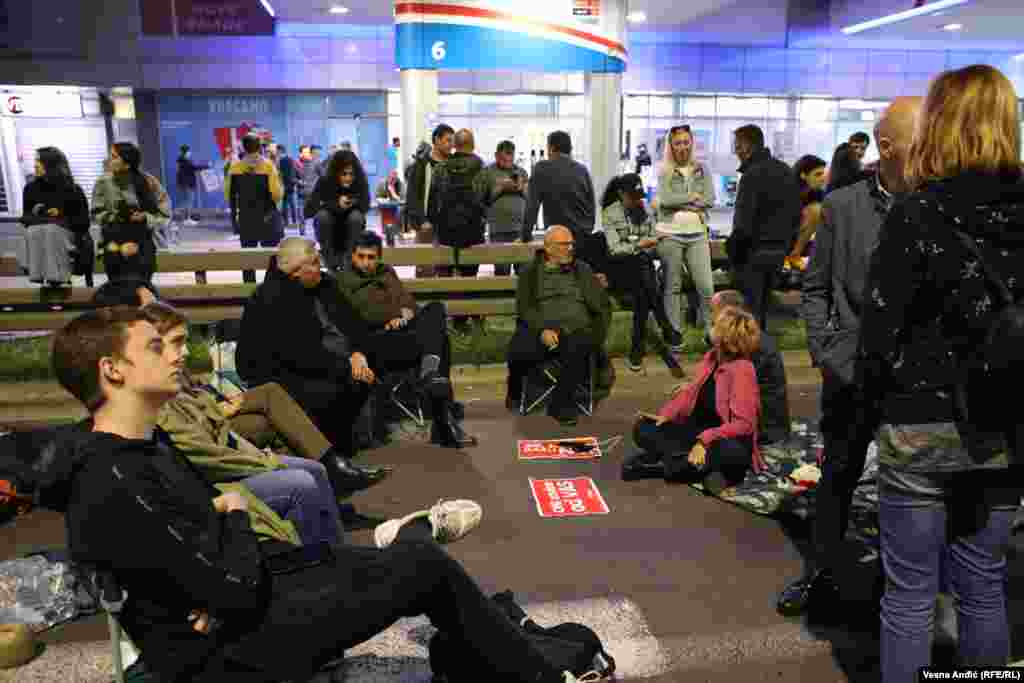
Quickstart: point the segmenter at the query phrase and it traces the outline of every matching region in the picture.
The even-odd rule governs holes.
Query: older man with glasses
[[[283,241],[276,256],[272,258],[266,277],[247,304],[242,319],[236,362],[241,377],[251,386],[274,382],[283,386],[327,437],[339,454],[346,458],[355,457],[356,447],[353,438],[353,426],[368,396],[368,385],[375,383],[376,378],[364,354],[368,330],[351,306],[339,293],[337,282],[331,275],[322,273],[320,259],[312,242],[303,238],[293,237]]]
[[[506,404],[511,411],[519,408],[525,377],[530,369],[550,356],[557,357],[561,369],[556,388],[548,405],[548,414],[565,427],[577,424],[578,412],[574,397],[575,388],[584,380],[589,356],[602,350],[610,321],[610,306],[607,292],[599,283],[589,265],[575,259],[575,241],[572,232],[566,226],[553,226],[546,233],[543,248],[518,276],[517,303],[518,324],[507,354],[509,372]]]

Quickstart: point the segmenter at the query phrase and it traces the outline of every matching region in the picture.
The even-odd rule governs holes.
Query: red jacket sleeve
[[[760,404],[759,389],[755,369],[750,361],[742,360],[731,363],[732,386],[728,401],[729,414],[721,426],[703,431],[697,439],[707,447],[719,439],[727,439],[748,436],[755,436],[760,416]]]
[[[688,384],[674,397],[660,408],[657,413],[660,417],[665,417],[673,421],[679,421],[689,416],[696,401],[696,394],[702,384],[702,379],[709,375],[709,359],[706,355],[697,367],[692,381]]]

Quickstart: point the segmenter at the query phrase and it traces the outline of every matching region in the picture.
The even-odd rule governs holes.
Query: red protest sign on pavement
[[[607,514],[611,512],[592,479],[588,477],[565,479],[530,479],[531,490],[541,517],[569,517]]]
[[[589,436],[566,439],[536,440],[518,440],[517,447],[519,460],[576,460],[601,458],[600,446],[596,437]]]

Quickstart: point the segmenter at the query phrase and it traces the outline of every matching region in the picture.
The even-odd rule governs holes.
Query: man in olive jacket
[[[453,411],[453,393],[450,377],[451,355],[446,309],[441,302],[433,302],[418,310],[414,298],[403,285],[392,267],[382,263],[382,239],[375,233],[365,230],[354,239],[350,268],[338,274],[338,286],[343,296],[368,330],[365,346],[370,366],[377,374],[414,368],[419,362],[417,390],[431,399],[432,441],[445,447],[462,448],[477,445],[477,440],[463,431],[461,423]]]
[[[548,413],[566,427],[576,424],[578,411],[574,398],[574,390],[585,378],[590,355],[602,351],[610,322],[611,312],[607,292],[599,283],[589,265],[574,258],[574,234],[565,226],[552,226],[545,235],[544,248],[518,276],[517,301],[518,326],[508,351],[509,378],[506,405],[512,411],[518,407],[523,389],[523,380],[530,369],[551,355],[557,356],[561,369],[557,385],[548,405]]]

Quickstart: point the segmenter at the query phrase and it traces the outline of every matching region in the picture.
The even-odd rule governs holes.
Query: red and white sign
[[[580,460],[600,458],[602,454],[596,437],[589,436],[569,439],[535,440],[518,440],[517,447],[519,460]]]
[[[531,490],[541,517],[574,517],[604,514],[611,512],[592,479],[588,477],[566,479],[530,479]]]
[[[249,134],[257,135],[263,142],[271,142],[273,138],[272,133],[258,124],[242,122],[238,127],[226,127],[213,129],[214,136],[222,157],[230,154],[232,159],[236,158],[238,153],[242,151],[241,142],[243,137]]]

